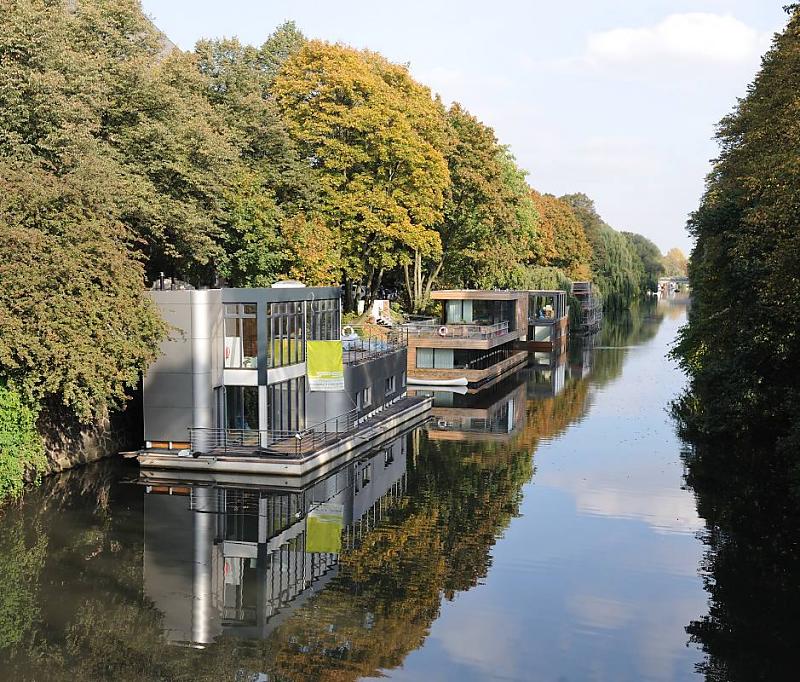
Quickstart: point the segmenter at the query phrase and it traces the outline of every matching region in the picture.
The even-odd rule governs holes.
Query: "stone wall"
[[[105,417],[88,426],[79,424],[62,410],[52,407],[43,409],[38,422],[38,427],[44,441],[49,467],[43,474],[57,473],[68,469],[115,455],[122,451],[137,449],[142,446],[141,413],[141,397],[137,394],[128,404],[124,410]]]

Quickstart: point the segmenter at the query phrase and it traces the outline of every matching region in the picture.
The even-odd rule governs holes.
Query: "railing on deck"
[[[505,321],[491,325],[463,324],[449,324],[443,325],[435,320],[428,320],[407,323],[402,327],[407,330],[410,337],[432,337],[466,339],[488,339],[509,334],[509,322]]]
[[[345,364],[354,364],[376,358],[400,350],[408,346],[408,331],[403,327],[383,327],[379,325],[343,325],[342,330],[343,359]],[[345,333],[347,329],[352,330],[352,335],[349,331]]]
[[[299,431],[203,428],[190,428],[190,449],[193,455],[234,456],[264,456],[297,459],[310,454],[324,445],[336,441],[343,435],[353,431],[359,421],[359,411],[354,409],[346,413],[329,419]]]

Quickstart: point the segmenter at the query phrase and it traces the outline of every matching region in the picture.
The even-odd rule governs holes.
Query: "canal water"
[[[386,677],[398,680],[683,680],[699,678],[704,656],[686,629],[707,615],[705,525],[684,482],[683,451],[667,410],[684,380],[666,354],[687,312],[681,301],[665,301],[608,324],[598,338],[573,346],[564,362],[535,357],[530,366],[480,394],[436,393],[432,420],[385,448],[326,476],[291,489],[278,479],[188,480],[157,471],[144,478],[135,467],[111,461],[52,478],[0,516],[0,680],[354,680]]]

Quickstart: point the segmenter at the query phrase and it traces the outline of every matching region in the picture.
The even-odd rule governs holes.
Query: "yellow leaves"
[[[289,273],[290,277],[301,281],[309,286],[325,286],[337,284],[339,270],[341,266],[336,234],[318,216],[308,220],[302,213],[285,221],[282,228],[282,234],[286,242],[292,264]]]
[[[391,267],[406,261],[414,250],[435,257],[442,247],[433,227],[441,218],[444,194],[449,185],[449,172],[439,147],[443,141],[442,106],[433,100],[429,90],[412,80],[405,68],[390,63],[378,54],[312,40],[287,61],[275,80],[273,93],[291,134],[311,168],[317,173],[323,197],[322,215],[328,225],[339,232],[345,267],[357,276],[368,266]]]

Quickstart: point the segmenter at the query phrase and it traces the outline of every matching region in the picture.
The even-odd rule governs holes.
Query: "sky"
[[[501,143],[509,145],[533,188],[557,195],[583,191],[593,199],[601,216],[615,229],[642,233],[665,251],[675,245],[688,252],[692,243],[684,227],[689,214],[697,207],[717,145],[713,139],[716,123],[733,109],[757,71],[774,33],[786,25],[785,0],[409,0],[394,2],[364,0],[142,0],[143,7],[159,27],[181,48],[189,51],[199,38],[237,37],[244,42],[260,46],[275,27],[287,19],[294,19],[306,36],[378,51],[394,62],[408,64],[413,76],[441,95],[446,104],[456,100],[494,130]]]

